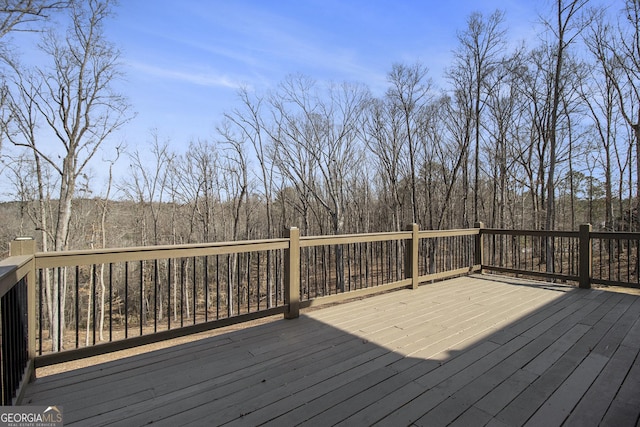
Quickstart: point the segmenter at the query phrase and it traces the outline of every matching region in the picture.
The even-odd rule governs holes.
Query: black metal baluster
[[[79,266],[76,266],[75,269],[75,348],[79,348],[79,324],[80,323],[79,310]]]
[[[203,283],[204,291],[204,301],[205,323],[208,322],[209,302],[209,279],[208,272],[209,274],[208,262],[209,256],[204,256],[204,284]]]
[[[167,290],[168,288],[167,297],[167,330],[171,330],[171,295],[172,273],[172,259],[167,259]]]
[[[240,310],[241,304],[240,306],[241,284],[241,254],[239,253],[236,255],[237,257],[236,272],[237,291],[236,298],[236,304],[237,308],[236,315],[240,315]]]
[[[140,309],[139,318],[139,335],[142,336],[143,334],[143,325],[146,321],[146,317],[144,311],[145,302],[144,293],[144,261],[141,260],[139,263],[139,287],[140,301],[139,305]],[[142,320],[145,319],[145,322]]]
[[[268,309],[273,307],[273,303],[272,299],[273,295],[272,283],[271,278],[272,280],[272,260],[273,258],[271,249],[266,254],[266,283],[267,301],[266,299],[267,309]],[[276,301],[276,307],[277,305],[277,299]],[[277,278],[276,281],[277,284]]]
[[[193,322],[194,326],[197,322],[196,313],[196,281],[197,279],[196,258],[194,255],[193,259],[193,263],[192,288],[192,304],[193,318]]]
[[[363,243],[359,243],[357,246],[358,256],[358,271],[359,269],[357,288],[362,289],[363,287],[362,283],[364,278],[362,270],[363,265],[362,258],[362,249]]]
[[[154,306],[153,311],[154,309],[154,333],[158,332],[157,331],[158,309],[157,305],[158,299],[158,278],[159,272],[158,259],[154,259],[154,273],[153,277],[154,289]]]
[[[43,308],[44,304],[43,297],[43,271],[41,268],[38,273],[39,279],[39,335],[38,354],[42,356],[43,338]]]
[[[220,312],[220,286],[219,265],[219,255],[216,255],[216,319],[220,318],[219,310]]]
[[[250,313],[250,300],[251,302],[250,296],[251,282],[250,278],[251,262],[251,254],[250,252],[246,254],[247,260],[247,282],[246,280],[247,286],[247,313]]]
[[[184,327],[184,299],[185,291],[186,273],[185,275],[186,262],[182,257],[180,260],[180,327]]]
[[[97,273],[95,264],[92,264],[91,270],[92,270],[91,276],[92,278],[92,318],[93,340],[93,345],[97,344],[96,343],[96,299],[97,295],[96,290],[96,275]]]
[[[112,281],[113,275],[113,264],[109,262],[109,341],[112,342],[113,332],[113,279]]]
[[[347,270],[348,277],[348,281],[347,285],[348,287],[348,291],[351,291],[352,289],[351,281],[352,279],[351,266],[352,262],[351,257],[351,251],[350,247],[355,246],[355,244],[352,245],[348,244],[346,245],[347,251],[347,266],[348,272]]]
[[[231,254],[227,255],[227,305],[227,317],[231,317],[232,309],[232,305],[230,302],[231,294],[232,294],[231,271]]]
[[[125,280],[124,284],[125,288],[125,302],[124,300],[125,306],[124,318],[125,328],[125,339],[128,338],[128,294],[129,272],[129,263],[125,261]]]
[[[280,305],[279,292],[280,287],[281,289],[279,278],[280,280],[280,254],[279,256],[281,250],[276,250],[273,255],[274,258],[273,263],[274,270],[273,273],[274,278],[273,285],[276,287],[272,289],[273,292],[275,305],[276,307]]]
[[[260,281],[260,252],[258,252],[257,255],[257,276],[256,280],[257,288],[257,311],[260,311]],[[268,259],[268,254],[269,252],[267,250],[267,257]],[[267,276],[268,278],[268,274],[267,272]],[[267,278],[267,282],[268,284],[268,280]],[[268,267],[267,270],[268,272]]]

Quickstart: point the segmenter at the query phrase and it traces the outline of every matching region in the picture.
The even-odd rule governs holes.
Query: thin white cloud
[[[292,72],[323,69],[338,74],[355,77],[368,75],[370,68],[363,64],[356,50],[352,47],[336,45],[335,36],[329,28],[294,19],[279,13],[274,12],[272,7],[226,8],[212,13],[211,8],[200,7],[192,12],[207,24],[203,27],[219,29],[218,38],[222,33],[225,39],[217,39],[212,33],[202,38],[183,38],[179,36],[173,38],[181,43],[241,64],[254,74],[260,75],[276,73],[279,77]]]
[[[156,40],[155,46],[137,54],[136,59],[139,63],[132,63],[132,70],[163,78],[183,81],[203,86],[237,88],[242,84],[256,87],[274,85],[287,74],[300,72],[315,76],[325,74],[334,79],[359,81],[377,86],[384,82],[385,70],[380,70],[350,43],[342,43],[331,28],[316,23],[296,19],[271,7],[258,4],[247,7],[223,5],[212,9],[207,3],[185,2],[181,12],[192,19],[190,27],[182,31],[180,26],[158,28],[148,25],[132,27],[144,39]],[[174,62],[165,67],[168,53]],[[164,51],[157,50],[157,45],[165,45]],[[174,65],[186,62],[191,65]],[[211,74],[209,68],[215,70]]]
[[[208,87],[220,87],[233,89],[237,89],[241,87],[242,83],[225,75],[215,73],[211,71],[199,71],[172,69],[150,64],[134,61],[129,61],[128,65],[138,72],[146,74],[150,76],[166,79],[174,80],[196,85]]]

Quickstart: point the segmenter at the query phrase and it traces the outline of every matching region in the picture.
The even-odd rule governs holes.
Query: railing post
[[[36,287],[35,260],[33,257],[36,251],[35,241],[31,238],[17,238],[10,242],[9,255],[12,256],[32,255],[31,266],[27,275],[27,347],[29,362],[27,380],[35,380],[35,370],[33,366],[33,362],[36,356]],[[16,398],[17,402],[21,402],[21,392]]]
[[[405,227],[405,231],[412,231],[411,243],[407,244],[405,256],[405,279],[412,278],[412,289],[418,289],[419,283],[418,277],[419,277],[418,263],[419,243],[419,225],[415,224],[410,224]]]
[[[474,224],[474,228],[478,228],[479,231],[475,238],[474,264],[480,266],[479,272],[482,273],[483,254],[484,252],[483,242],[482,235],[482,229],[486,227],[483,222],[477,222]]]
[[[285,237],[289,239],[289,248],[285,252],[285,270],[284,274],[285,286],[285,308],[284,317],[287,319],[293,319],[299,317],[300,301],[300,262],[299,229],[295,227],[285,228]]]
[[[35,252],[35,241],[31,238],[22,238],[20,237],[10,242],[10,256],[33,255]]]
[[[582,224],[579,228],[579,287],[585,289],[591,289],[592,265],[592,248],[590,234],[592,231],[592,224]]]

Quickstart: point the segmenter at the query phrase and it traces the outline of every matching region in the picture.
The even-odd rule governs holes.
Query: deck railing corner
[[[473,227],[479,229],[479,231],[475,238],[474,255],[474,265],[479,266],[480,270],[477,272],[482,273],[483,255],[483,250],[484,250],[483,246],[482,231],[485,227],[485,224],[482,222],[476,222]]]
[[[10,257],[0,262],[0,312],[2,328],[0,349],[1,369],[0,375],[1,391],[1,405],[7,405],[20,404],[26,384],[32,379],[35,373],[34,369],[36,326],[35,269],[34,255],[35,251],[35,242],[30,239],[16,239],[10,243]]]

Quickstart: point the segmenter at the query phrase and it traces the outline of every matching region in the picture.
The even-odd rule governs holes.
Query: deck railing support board
[[[486,227],[483,222],[476,222],[473,227],[479,229],[479,231],[475,238],[474,264],[480,266],[479,274],[482,273],[483,251],[484,252],[482,235],[481,230]]]
[[[285,237],[289,239],[289,247],[285,252],[285,287],[285,310],[284,317],[287,319],[293,319],[299,317],[300,305],[300,236],[299,229],[295,227],[290,227],[285,229]]]
[[[590,235],[592,228],[591,224],[581,224],[579,230],[579,283],[579,287],[585,289],[591,288],[592,264],[592,247]]]
[[[418,279],[419,277],[418,263],[419,241],[419,226],[414,223],[406,226],[405,231],[412,231],[411,240],[407,242],[405,257],[405,279],[411,279],[412,290],[418,289],[419,283]]]

